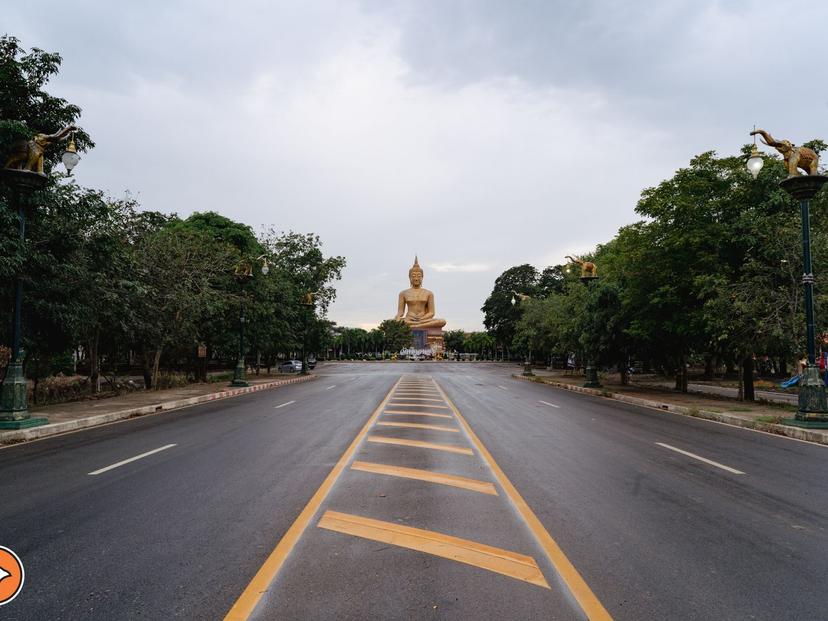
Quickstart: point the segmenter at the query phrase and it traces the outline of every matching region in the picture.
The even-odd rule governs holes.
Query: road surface
[[[825,447],[573,393],[510,378],[517,367],[480,363],[356,363],[319,366],[319,380],[125,422],[0,450],[0,544],[18,552],[27,575],[20,596],[0,610],[1,619],[586,619],[825,619],[828,493]]]

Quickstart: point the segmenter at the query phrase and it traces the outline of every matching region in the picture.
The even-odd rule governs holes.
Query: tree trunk
[[[155,352],[154,356],[153,367],[153,384],[156,390],[158,390],[158,385],[159,369],[160,359],[162,351],[162,348],[159,347]]]
[[[784,378],[788,378],[787,366],[787,362],[784,356],[779,358],[779,363],[778,367],[779,371],[779,376]]]
[[[686,394],[688,391],[687,368],[684,356],[680,358],[676,376],[676,383],[675,390]]]
[[[100,331],[96,329],[95,333],[90,342],[89,354],[90,358],[90,375],[89,373],[90,390],[95,394],[99,393],[101,385],[99,363],[99,349]]]
[[[715,358],[711,355],[707,355],[709,356],[705,356],[705,363],[704,380],[708,381],[713,380],[714,372],[714,364]]]
[[[145,390],[151,390],[153,387],[153,382],[152,371],[150,363],[149,353],[146,346],[142,346],[142,370],[145,386]]]
[[[752,355],[745,357],[742,363],[742,381],[743,389],[742,393],[744,402],[745,401],[755,402],[754,371],[754,361]]]
[[[620,367],[620,377],[622,386],[627,386],[630,384],[629,377],[629,370],[626,364],[622,364]]]

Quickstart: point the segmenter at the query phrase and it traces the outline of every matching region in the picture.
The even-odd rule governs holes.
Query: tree
[[[378,330],[382,332],[386,350],[393,352],[398,352],[403,349],[411,346],[412,340],[412,331],[410,326],[403,320],[388,319],[379,324]]]
[[[446,331],[444,334],[444,342],[446,351],[455,351],[459,352],[463,351],[466,335],[463,330],[457,329],[459,330]]]
[[[496,280],[492,291],[481,309],[484,314],[484,325],[497,342],[503,346],[508,347],[512,342],[515,332],[515,326],[520,316],[520,309],[511,305],[511,300],[515,291],[522,294],[534,295],[537,286],[538,274],[536,269],[528,263],[510,268],[502,273]]]
[[[146,387],[158,387],[159,366],[162,354],[166,348],[181,347],[188,351],[198,342],[198,318],[214,314],[216,307],[224,306],[226,293],[218,286],[225,278],[233,256],[227,246],[213,244],[208,234],[170,225],[141,239],[136,247],[136,266],[141,279],[141,291],[139,311],[140,321],[136,331],[144,355]]]
[[[52,133],[68,125],[77,123],[81,112],[79,107],[61,98],[50,95],[44,88],[52,76],[58,73],[62,59],[59,54],[47,52],[36,48],[28,51],[21,47],[18,38],[3,34],[0,38],[0,154],[5,155],[11,143],[17,140],[30,139],[36,132]],[[75,133],[75,144],[81,152],[95,146],[87,133],[81,129]],[[57,149],[45,153],[44,168],[47,174],[51,172],[52,167],[60,161],[61,154]]]

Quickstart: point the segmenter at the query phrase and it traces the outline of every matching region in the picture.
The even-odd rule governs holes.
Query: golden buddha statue
[[[439,330],[446,324],[445,320],[434,317],[435,313],[434,296],[432,292],[422,287],[423,271],[419,265],[416,255],[415,261],[409,272],[409,277],[411,288],[400,292],[398,300],[398,311],[395,319],[405,321],[412,329]]]

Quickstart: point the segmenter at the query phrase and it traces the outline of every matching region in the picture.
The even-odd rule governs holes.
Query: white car
[[[284,373],[301,372],[302,368],[302,362],[298,360],[289,360],[282,363],[278,368],[280,373]]]

